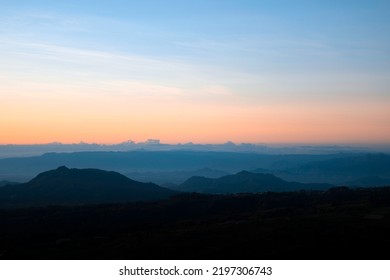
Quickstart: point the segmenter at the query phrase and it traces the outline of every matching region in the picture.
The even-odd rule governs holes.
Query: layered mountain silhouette
[[[374,174],[381,175],[390,175],[390,155],[384,154],[367,154],[358,156],[342,158],[336,158],[322,161],[307,163],[297,169],[301,172],[320,172],[323,174],[333,174],[354,175],[358,173],[361,175],[370,175]]]
[[[237,193],[242,193],[246,192],[250,193],[265,192],[271,191],[275,192],[282,191],[292,191],[304,189],[307,190],[318,190],[331,188],[333,185],[325,184],[306,184],[286,181],[271,174],[253,173],[246,171],[241,171],[241,172],[231,175],[224,176],[216,179],[196,176],[192,177],[177,187],[178,190],[190,192],[195,192],[216,194]]]
[[[0,188],[0,207],[24,207],[37,206],[60,205],[74,205],[127,202],[151,200],[164,199],[177,193],[172,190],[166,189],[152,183],[143,183],[129,179],[125,176],[113,171],[105,171],[97,169],[70,169],[64,166],[62,166],[56,169],[41,173],[29,182],[16,185],[10,185]]]
[[[321,155],[268,155],[252,153],[200,151],[131,151],[127,152],[86,152],[64,153],[48,153],[40,156],[9,158],[0,159],[0,180],[4,180],[22,182],[26,182],[30,180],[39,173],[56,168],[62,165],[74,168],[92,168],[115,171],[133,178],[131,172],[151,172],[155,173],[198,170],[207,167],[214,170],[218,170],[228,173],[219,175],[221,176],[235,173],[242,170],[253,170],[259,168],[267,169],[273,171],[299,167],[303,164],[314,161],[325,160],[349,156],[345,154]],[[158,184],[167,182],[174,183],[182,183],[191,176],[198,175],[209,177],[204,174],[193,174],[179,182],[174,180],[170,181],[166,181],[166,174],[161,174],[164,176],[152,176],[151,181]]]
[[[350,154],[346,153],[313,155],[288,154],[284,155],[269,155],[248,153],[207,152],[182,151],[133,151],[129,152],[88,152],[66,153],[49,153],[41,156],[0,159],[0,180],[23,182],[30,180],[39,173],[56,168],[62,164],[74,168],[92,168],[116,171],[138,181],[155,183],[159,185],[167,183],[180,184],[192,176],[203,176],[213,178],[235,173],[241,170],[253,170],[253,173],[271,173],[287,181],[295,181],[305,183],[326,183],[338,185],[361,186],[382,186],[390,184],[390,154],[373,153],[369,154]]]
[[[227,175],[232,174],[223,171],[209,168],[205,167],[207,168],[203,168],[195,170],[184,170],[152,172],[127,172],[123,174],[137,181],[146,182],[152,182],[157,184],[161,186],[174,184],[177,185],[182,183],[191,177],[196,176],[200,176],[210,178],[218,178]]]
[[[296,168],[292,168],[276,174],[288,180],[295,180],[303,182],[313,181],[320,182],[324,182],[332,184],[340,184],[352,186],[384,186],[390,184],[390,155],[386,154],[368,154],[364,155],[352,156],[312,162],[306,163]]]

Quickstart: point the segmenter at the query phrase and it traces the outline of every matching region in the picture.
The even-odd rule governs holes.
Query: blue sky
[[[244,131],[239,135],[232,132],[219,136],[199,138],[199,141],[220,141],[224,138],[240,141],[282,141],[290,137],[294,141],[318,141],[322,134],[315,131],[321,123],[326,131],[334,125],[327,117],[346,126],[349,122],[366,120],[364,129],[337,137],[337,132],[329,131],[334,137],[324,141],[345,142],[350,138],[363,136],[372,132],[382,143],[390,140],[388,129],[390,121],[384,105],[390,104],[390,2],[384,1],[138,1],[2,1],[0,12],[0,98],[6,99],[6,108],[14,108],[15,127],[23,128],[23,110],[32,102],[37,104],[37,112],[30,108],[28,114],[41,113],[42,118],[24,124],[42,128],[44,117],[49,117],[52,112],[49,107],[64,111],[58,118],[65,119],[65,107],[77,99],[80,104],[87,104],[90,99],[97,100],[89,119],[76,110],[73,114],[87,125],[104,104],[111,101],[114,116],[118,103],[135,101],[137,108],[144,107],[146,112],[160,110],[162,104],[173,104],[168,111],[163,109],[154,118],[165,119],[165,126],[177,117],[170,113],[180,107],[195,111],[203,106],[209,119],[247,113],[242,122],[252,118],[273,118],[280,112],[286,112],[284,116],[268,126],[288,127],[292,124],[306,128],[296,132],[297,138],[292,137],[293,131],[267,134],[267,123],[252,124],[256,132]],[[175,141],[173,128],[171,134],[154,135],[152,126],[148,132],[135,132],[134,138],[150,136]],[[196,122],[196,112],[187,116],[190,123],[197,126],[206,126],[203,121]],[[131,116],[124,113],[116,118],[131,117],[142,119],[141,112]],[[190,132],[179,137],[177,141],[192,140]],[[62,136],[54,134],[35,141],[44,141]],[[21,141],[15,134],[9,139],[25,143],[27,135]],[[99,141],[96,136],[84,135],[88,139]],[[311,123],[312,112],[320,113]],[[126,135],[117,130],[117,139]],[[304,108],[310,108],[305,115],[301,113]],[[291,118],[294,123],[282,122]],[[226,126],[227,122],[215,121]],[[4,128],[7,120],[2,119]]]

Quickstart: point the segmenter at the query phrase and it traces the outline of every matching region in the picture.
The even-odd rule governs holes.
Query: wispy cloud
[[[65,95],[69,98],[73,95],[117,96],[119,98],[124,98],[132,96],[138,100],[142,99],[154,102],[161,100],[168,100],[188,102],[224,100],[225,103],[237,93],[230,87],[225,85],[208,76],[210,69],[202,68],[179,61],[168,59],[162,59],[130,54],[78,48],[35,42],[24,42],[2,39],[0,47],[3,63],[0,67],[0,75],[3,74],[2,91],[8,93],[15,91],[21,93],[30,94],[50,100],[54,98],[64,100],[60,95]]]

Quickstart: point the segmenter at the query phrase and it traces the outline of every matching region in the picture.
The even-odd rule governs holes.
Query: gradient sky
[[[222,0],[88,1],[13,1],[0,1],[0,144],[43,143],[53,142],[74,143],[78,142],[115,143],[130,139],[138,142],[150,138],[157,138],[166,143],[221,143],[227,141],[261,143],[390,143],[390,1],[328,1]]]

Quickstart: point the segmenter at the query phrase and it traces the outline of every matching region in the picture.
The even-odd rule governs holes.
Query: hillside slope
[[[0,207],[19,207],[36,206],[59,205],[95,204],[104,203],[113,203],[161,199],[167,198],[177,192],[163,188],[151,183],[143,183],[132,180],[116,172],[93,169],[70,169],[63,166],[53,170],[43,172],[27,183],[11,186],[5,186],[0,189]]]
[[[306,184],[294,182],[288,182],[271,174],[253,173],[246,171],[241,171],[241,172],[231,175],[224,176],[216,179],[196,176],[192,177],[176,188],[182,191],[219,194],[228,193],[238,193],[249,192],[251,193],[273,191],[291,191],[303,189],[310,190],[326,189],[332,187],[332,185],[324,184]]]

